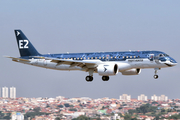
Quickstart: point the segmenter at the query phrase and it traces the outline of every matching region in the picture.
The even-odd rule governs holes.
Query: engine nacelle
[[[97,71],[99,75],[104,76],[109,76],[116,75],[118,72],[118,65],[116,64],[101,64],[97,67]]]
[[[132,69],[121,72],[123,76],[124,75],[136,75],[140,74],[141,70],[142,69],[137,68],[139,69]]]

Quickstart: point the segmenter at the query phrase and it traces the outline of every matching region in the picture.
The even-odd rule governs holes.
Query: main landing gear
[[[155,72],[154,79],[158,79],[159,76],[157,74],[158,70],[160,70],[160,68],[155,68]]]
[[[86,76],[86,78],[85,78],[87,82],[89,82],[93,81],[93,76]],[[108,81],[109,80],[109,76],[102,76],[102,80],[104,81]]]
[[[85,76],[87,77],[85,78],[87,82],[89,82],[93,81],[93,75],[94,69],[90,69],[89,72],[89,76]]]
[[[85,78],[87,82],[89,82],[93,81],[93,77],[91,76],[86,76],[86,78]]]
[[[102,80],[104,81],[108,81],[109,80],[109,76],[102,76]]]
[[[87,77],[85,78],[87,82],[92,82],[93,80],[93,75],[94,69],[90,69],[89,72],[89,76],[85,76]],[[108,81],[109,80],[109,76],[102,76],[102,80],[104,81]]]

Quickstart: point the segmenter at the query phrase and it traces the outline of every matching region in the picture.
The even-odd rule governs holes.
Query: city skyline
[[[160,99],[164,99],[162,101],[165,99],[168,100],[168,98],[171,99],[180,99],[178,98],[170,98],[167,96],[163,94],[159,95],[154,94],[150,96],[148,96],[142,93],[135,97],[130,97],[133,95],[129,94],[129,95],[125,93],[119,96],[120,101],[121,100],[127,100],[127,101],[132,99],[136,99],[138,100],[145,99],[141,101],[151,100],[160,101],[162,100]],[[0,91],[0,97],[7,98],[11,98],[15,99],[16,97],[16,87],[13,86],[9,87],[4,86],[4,88],[3,86],[1,90],[0,88],[1,93]],[[31,97],[33,98],[40,98],[38,97],[47,98],[53,98],[58,96],[50,97],[45,96],[47,97],[45,97],[39,96],[37,97]],[[85,97],[85,96],[81,96],[77,97],[71,97],[74,98],[81,98]],[[105,97],[100,97],[103,98],[110,98],[107,96]],[[24,97],[22,96],[18,96],[17,98]],[[92,98],[87,96],[86,97],[90,98]],[[94,99],[98,99],[99,97],[98,98],[94,98]],[[67,98],[70,98],[68,97],[64,96]],[[115,97],[113,98],[117,98],[119,97]],[[26,97],[29,98],[30,98],[30,97]],[[59,96],[61,96],[60,94]]]
[[[96,99],[92,99],[87,97],[75,98],[66,98],[62,96],[58,96],[55,98],[25,98],[23,97],[14,99],[8,98],[4,99],[0,97],[0,108],[1,114],[0,119],[6,118],[19,119],[17,118],[26,119],[36,118],[35,119],[41,118],[50,119],[50,118],[54,120],[55,118],[60,117],[64,119],[71,119],[76,118],[82,115],[93,119],[101,117],[102,120],[106,120],[114,117],[115,118],[117,117],[123,119],[121,120],[126,120],[127,116],[126,115],[130,116],[131,118],[144,119],[165,118],[180,118],[179,114],[180,110],[180,99],[171,100],[165,101],[167,100],[162,100],[166,97],[163,95],[161,95],[162,99],[159,100],[161,101],[156,101],[150,100],[146,101],[134,99],[132,99],[129,101],[117,99],[103,98]],[[130,95],[126,94],[122,94],[124,100],[125,99],[130,98]],[[139,95],[144,97],[143,93],[142,95]]]
[[[176,0],[172,1],[165,0],[155,1],[109,1],[105,0],[93,1],[85,1],[81,0],[77,1],[65,1],[61,0],[49,1],[40,2],[40,1],[31,0],[22,2],[18,1],[0,1],[0,10],[1,20],[0,24],[1,28],[0,31],[1,35],[0,46],[1,49],[0,54],[1,58],[0,59],[1,63],[0,66],[1,86],[16,86],[17,90],[17,97],[54,97],[60,95],[72,98],[73,97],[80,97],[87,96],[93,98],[101,98],[105,97],[114,98],[119,98],[119,95],[125,93],[132,96],[130,98],[137,98],[137,95],[144,94],[150,98],[154,93],[158,96],[163,94],[172,99],[180,98],[178,91],[180,91],[179,83],[180,73],[179,75],[180,65],[166,69],[162,69],[157,72],[159,76],[158,80],[153,80],[154,70],[150,69],[142,69],[140,74],[136,76],[124,76],[119,72],[114,78],[113,75],[108,82],[102,82],[101,78],[98,74],[94,74],[94,79],[92,83],[87,83],[84,78],[89,73],[76,71],[69,72],[65,71],[58,71],[40,68],[21,64],[13,62],[9,59],[2,57],[7,55],[15,57],[19,56],[16,39],[14,35],[14,29],[20,29],[24,31],[31,42],[41,54],[56,53],[82,53],[80,52],[113,51],[146,50],[153,50],[162,51],[170,55],[179,63],[180,59],[178,52],[180,49],[179,45],[180,43],[180,21],[180,6],[179,8],[180,1]],[[26,6],[25,10],[22,6]]]

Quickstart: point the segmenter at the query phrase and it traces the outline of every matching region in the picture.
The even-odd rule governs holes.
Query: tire
[[[158,79],[158,75],[154,75],[154,79]]]
[[[102,76],[102,80],[104,81],[108,81],[109,80],[109,76]]]
[[[93,77],[91,76],[86,76],[86,78],[85,78],[87,82],[89,82],[93,81]]]

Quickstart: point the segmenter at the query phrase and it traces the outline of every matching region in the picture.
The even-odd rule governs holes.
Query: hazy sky
[[[153,79],[154,71],[153,69],[143,69],[140,75],[136,76],[124,76],[119,73],[115,76],[112,76],[108,82],[103,82],[101,78],[98,74],[94,74],[94,81],[89,83],[84,80],[88,73],[79,71],[63,71],[51,70],[22,64],[14,62],[7,58],[3,58],[4,55],[19,57],[19,53],[14,33],[14,29],[21,29],[36,48],[41,53],[87,52],[104,51],[115,51],[138,50],[157,50],[162,51],[168,54],[178,62],[180,61],[180,57],[179,53],[180,49],[180,0],[133,0],[135,1],[125,0],[37,0],[22,1],[12,0],[0,0],[0,57],[0,83],[0,87],[6,86],[9,87],[13,86],[17,88],[17,97],[55,97],[60,95],[67,97],[80,97],[103,98],[101,97],[118,98],[123,93],[130,94],[134,98],[141,94],[145,94],[149,98],[154,94],[159,95],[164,94],[171,98],[180,98],[180,69],[179,65],[171,68],[167,68],[161,69],[158,73],[159,77],[158,81]]]

